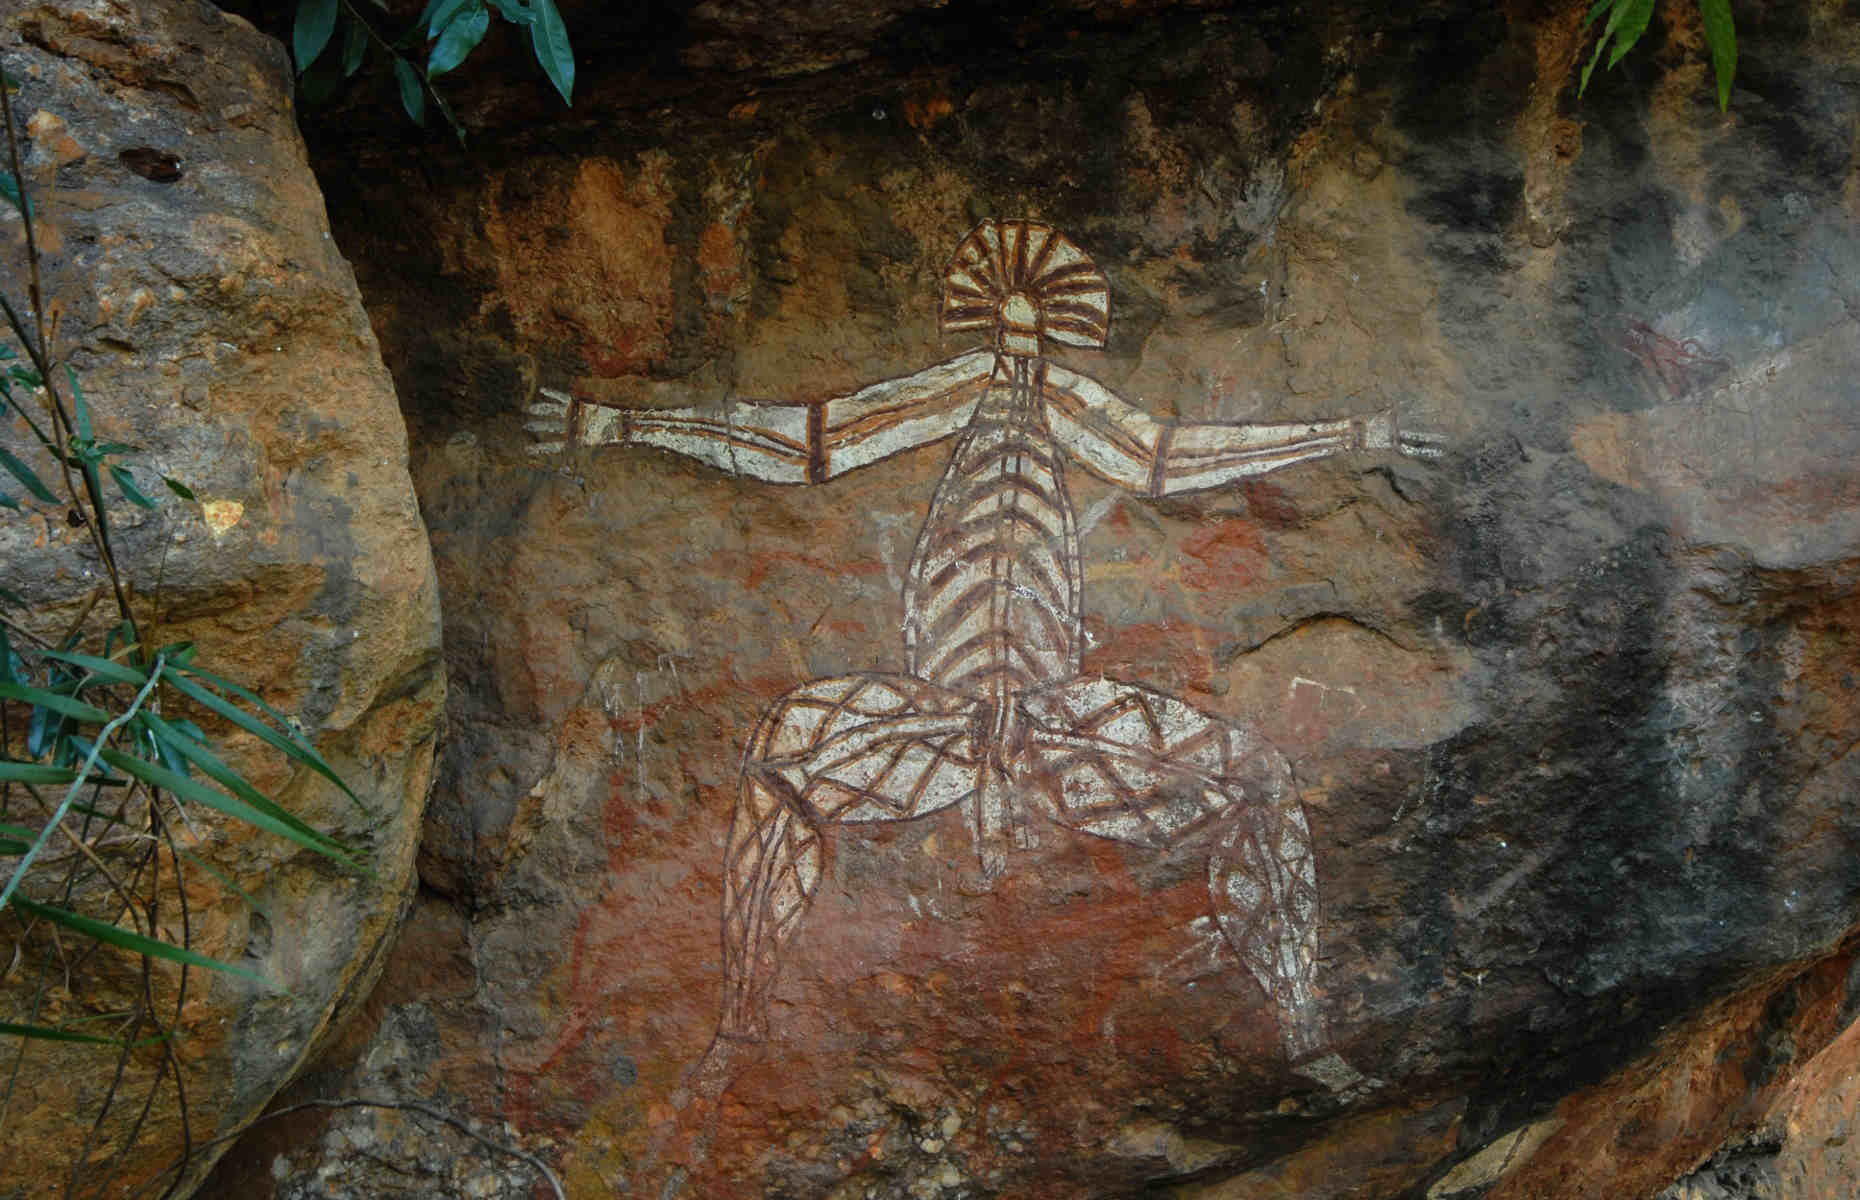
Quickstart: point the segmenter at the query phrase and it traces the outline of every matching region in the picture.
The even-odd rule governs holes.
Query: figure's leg
[[[975,790],[982,761],[977,735],[980,706],[974,700],[907,676],[863,674],[812,681],[787,694],[764,715],[746,749],[738,800],[725,859],[722,922],[725,994],[719,1033],[736,1039],[765,1036],[769,996],[782,950],[796,930],[822,876],[822,831],[827,824],[910,819],[959,803]]]
[[[1098,836],[1142,846],[1165,847],[1197,836],[1211,841],[1209,876],[1213,915],[1223,936],[1278,1009],[1287,1051],[1295,1061],[1318,1049],[1325,1038],[1315,992],[1318,913],[1316,874],[1308,827],[1284,757],[1255,734],[1151,689],[1105,680],[1082,680],[1025,695],[1026,749],[1019,765],[1022,785],[1037,790],[1058,823]]]

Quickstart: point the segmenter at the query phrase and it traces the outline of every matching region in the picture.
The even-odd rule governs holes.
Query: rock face
[[[1141,25],[1062,6],[966,19],[898,3],[861,55],[797,28],[780,82],[720,74],[690,103],[618,107],[619,73],[560,139],[487,128],[479,156],[398,160],[333,140],[317,152],[340,238],[409,406],[414,471],[446,596],[451,738],[420,853],[428,894],[366,1018],[294,1095],[421,1098],[516,1136],[560,1170],[570,1195],[1652,1197],[1723,1150],[1787,1144],[1795,1197],[1842,1169],[1809,1142],[1849,1104],[1820,1055],[1842,1055],[1854,994],[1860,542],[1854,30],[1823,7],[1765,8],[1742,26],[1739,90],[1719,115],[1695,15],[1666,7],[1648,42],[1576,101],[1580,8],[1332,6],[1322,18],[1194,7],[1147,13]],[[1371,446],[1160,498],[1078,431],[1114,409],[1076,388],[1033,435],[1067,461],[1077,573],[1028,586],[1083,596],[1070,697],[1143,697],[1122,725],[1025,697],[1009,733],[974,689],[955,698],[907,682],[934,608],[919,536],[955,440],[905,450],[836,475],[842,413],[808,407],[990,345],[993,331],[941,333],[937,301],[953,251],[984,217],[1032,217],[1068,234],[1109,279],[1109,338],[1103,349],[1045,346],[1052,371],[1087,376],[1162,423],[1273,424],[1393,412],[1445,440],[1437,459]],[[224,1168],[228,1195],[531,1195],[523,1162],[407,1112],[328,1113],[283,1121]],[[772,36],[764,6],[704,5],[666,52],[691,68],[748,67],[723,42]],[[1002,841],[925,764],[987,759],[1031,837]],[[802,761],[809,736],[927,721],[885,760]],[[785,429],[797,473],[815,484],[774,482],[763,431]],[[1055,486],[1015,468],[1026,502],[1051,514]],[[795,687],[825,683],[758,738],[758,725]],[[884,394],[873,430],[899,403],[945,404],[947,391]],[[1204,729],[1249,766],[1206,766]],[[790,941],[758,943],[746,928],[794,921]],[[1267,746],[1289,763],[1291,792],[1275,792]]]
[[[138,1053],[117,1085],[111,1115],[77,1162],[115,1064],[109,1051],[34,1042],[18,1061],[7,1038],[8,1088],[0,1119],[12,1164],[0,1186],[6,1196],[127,1193],[179,1157],[190,1134],[197,1156],[184,1175],[197,1181],[216,1154],[201,1143],[242,1126],[302,1064],[336,1017],[367,995],[414,885],[413,858],[443,699],[435,577],[406,468],[404,423],[349,269],[335,246],[294,123],[289,66],[275,42],[204,4],[34,3],[7,7],[0,59],[13,80],[27,187],[35,205],[56,349],[79,373],[104,438],[142,447],[132,460],[145,490],[159,491],[155,471],[187,482],[201,503],[170,499],[154,513],[118,508],[119,554],[162,641],[195,640],[204,664],[250,686],[299,722],[364,801],[366,815],[333,788],[290,776],[260,744],[222,727],[213,736],[253,779],[310,822],[366,849],[374,877],[349,875],[199,808],[189,819],[193,853],[219,875],[185,866],[195,950],[243,965],[277,985],[268,991],[196,970],[176,1041],[186,1083],[186,1132],[170,1086],[153,1084],[160,1052]],[[7,617],[47,637],[69,628],[99,572],[88,543],[56,507],[0,514],[5,586],[29,603]],[[5,1020],[53,1011],[72,1023],[109,1013],[108,971],[36,995],[42,930],[23,942],[11,912],[0,926]],[[0,289],[24,307],[23,224],[6,209]],[[0,434],[23,455],[23,429],[9,419]],[[157,1098],[135,1135],[128,1133],[151,1086]]]

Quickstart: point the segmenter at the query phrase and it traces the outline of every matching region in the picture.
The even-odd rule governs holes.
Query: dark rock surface
[[[1781,1195],[1811,1197],[1843,1168],[1801,1140],[1852,1100],[1798,1088],[1853,1016],[1848,967],[1857,905],[1860,485],[1854,476],[1860,33],[1826,5],[1740,10],[1740,79],[1729,116],[1716,111],[1697,16],[1666,5],[1645,45],[1575,100],[1581,5],[1275,8],[1042,6],[983,16],[974,5],[659,6],[627,55],[584,57],[585,99],[565,118],[531,121],[518,75],[464,105],[477,152],[309,127],[321,181],[401,391],[446,608],[451,729],[420,855],[427,895],[374,1004],[295,1094],[422,1097],[497,1123],[557,1164],[574,1196],[1654,1196],[1722,1149],[1777,1144]],[[533,456],[523,414],[546,387],[633,408],[696,406],[747,422],[746,399],[812,401],[913,372],[972,344],[936,333],[935,299],[948,255],[979,218],[1050,220],[1093,256],[1110,281],[1109,346],[1055,356],[1150,412],[1189,421],[1300,421],[1388,409],[1450,440],[1439,461],[1364,452],[1156,501],[1077,472],[1087,674],[1147,685],[1262,736],[1289,759],[1310,825],[1320,895],[1318,1000],[1339,1066],[1289,1060],[1257,977],[1191,935],[1208,913],[1204,844],[1149,851],[1050,826],[987,887],[958,814],[828,832],[823,882],[778,976],[768,1037],[705,1076],[724,985],[717,916],[739,769],[757,718],[798,683],[860,670],[904,671],[902,585],[948,443],[808,487],[783,487],[635,445]],[[228,1195],[531,1194],[529,1167],[403,1115],[344,1113],[283,1121],[222,1171]],[[585,48],[617,35],[592,14]]]

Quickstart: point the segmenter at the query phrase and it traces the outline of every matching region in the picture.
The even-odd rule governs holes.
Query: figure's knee
[[[1289,761],[1277,748],[1249,729],[1235,728],[1229,734],[1227,776],[1243,790],[1245,804],[1281,808],[1297,805],[1297,790]]]
[[[764,713],[746,747],[745,765],[803,757],[844,728],[877,718],[891,717],[925,709],[923,698],[912,693],[910,685],[918,681],[894,679],[884,675],[844,675],[807,681],[779,697]]]

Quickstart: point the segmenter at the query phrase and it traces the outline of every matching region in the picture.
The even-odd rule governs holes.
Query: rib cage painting
[[[1144,685],[1081,674],[1083,558],[1065,473],[1077,468],[1139,496],[1158,497],[1216,488],[1320,458],[1359,451],[1438,457],[1441,438],[1401,427],[1395,411],[1295,423],[1182,423],[1160,420],[1045,355],[1050,344],[1102,349],[1111,319],[1108,279],[1087,254],[1052,226],[1035,220],[985,220],[963,239],[944,272],[939,318],[943,333],[981,335],[985,345],[912,374],[821,401],[737,404],[728,411],[610,407],[550,391],[528,411],[533,453],[552,455],[568,444],[654,447],[774,484],[814,484],[930,443],[954,439],[954,449],[920,528],[901,594],[906,672],[862,671],[799,683],[764,713],[746,744],[722,876],[724,997],[711,1059],[767,1035],[772,990],[821,882],[830,828],[917,820],[955,807],[973,834],[983,880],[1000,878],[1049,825],[1140,848],[1206,847],[1208,911],[1188,933],[1229,949],[1271,1002],[1285,1055],[1296,1064],[1325,1055],[1328,1039],[1317,990],[1320,889],[1309,828],[1286,758],[1257,732]]]

